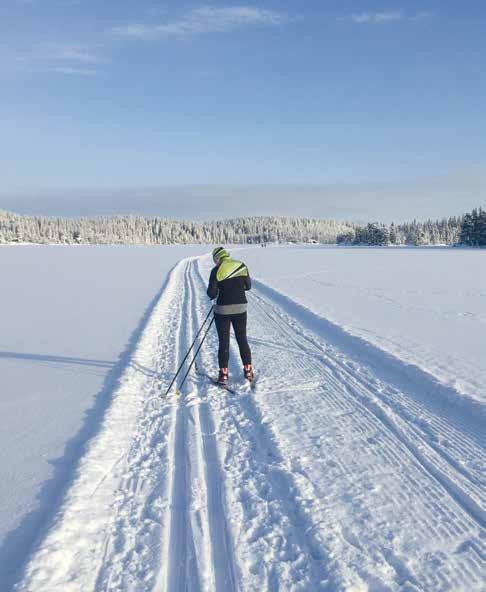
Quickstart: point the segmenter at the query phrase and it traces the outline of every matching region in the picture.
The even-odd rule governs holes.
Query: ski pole
[[[177,390],[179,393],[191,369],[195,362],[199,352],[205,340],[214,321],[214,315],[210,323],[207,328],[200,343],[188,368]]]
[[[164,395],[166,397],[174,383],[190,353],[195,344],[198,337],[202,331],[205,325],[208,320],[210,315],[213,311],[214,306],[211,307],[204,321],[198,331],[192,343],[180,365]]]

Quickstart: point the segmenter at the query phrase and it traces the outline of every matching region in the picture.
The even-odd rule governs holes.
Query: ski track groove
[[[468,472],[464,468],[459,478],[455,469],[456,461],[445,467],[428,450],[425,454],[420,448],[426,449],[428,443],[424,435],[415,431],[411,437],[406,434],[406,423],[399,415],[396,408],[387,408],[378,403],[374,390],[381,394],[386,391],[386,386],[374,379],[368,381],[365,369],[359,368],[359,375],[349,360],[341,361],[342,355],[305,334],[304,329],[296,328],[291,318],[285,313],[269,303],[257,291],[257,302],[262,310],[265,306],[270,310],[264,310],[265,317],[275,329],[287,337],[282,342],[292,339],[295,346],[301,346],[302,351],[314,354],[320,351],[321,367],[325,366],[326,378],[332,385],[332,392],[335,397],[338,392],[342,397],[348,392],[353,398],[352,406],[359,405],[361,413],[368,415],[372,413],[374,417],[389,434],[393,435],[400,446],[394,451],[392,447],[386,454],[388,459],[399,467],[403,458],[403,448],[440,487],[454,500],[455,504],[475,522],[478,527],[478,540],[472,543],[476,549],[481,547],[480,537],[484,534],[484,511],[480,503],[484,504],[484,494],[478,487],[477,471]],[[452,514],[454,518],[448,532],[460,536],[471,527],[465,524],[463,516]],[[474,439],[463,436],[462,445],[475,451],[476,462],[480,459],[484,460],[484,453],[479,446],[473,446]],[[356,429],[374,431],[369,419],[365,416]],[[458,440],[457,432],[443,421],[443,431],[448,431]],[[444,507],[444,503],[431,502],[432,508],[439,510]],[[412,438],[422,438],[419,445],[412,444]],[[328,397],[323,388],[319,394],[322,399]],[[316,365],[311,362],[307,367],[307,374]],[[447,461],[449,454],[441,455],[441,461]],[[481,575],[482,571],[480,565],[475,573]],[[387,387],[390,395],[397,390]],[[420,490],[420,483],[415,481],[414,486]],[[434,491],[434,496],[438,499],[441,495]],[[407,401],[406,395],[400,393],[403,400]],[[435,530],[435,524],[430,524],[431,529]],[[435,452],[435,444],[429,447]],[[413,413],[409,410],[407,420]],[[427,459],[427,455],[432,455],[432,460]],[[463,480],[462,476],[469,477],[467,481]],[[477,495],[479,502],[471,496]],[[427,411],[421,410],[422,416]],[[453,474],[454,480],[448,475]],[[400,421],[400,427],[395,421]],[[312,347],[309,352],[309,343]],[[476,579],[475,586],[479,585]]]
[[[255,523],[250,504],[240,502],[255,499],[275,505],[279,511],[269,507],[263,515],[259,514],[252,534],[246,543],[250,548],[261,541],[262,552],[273,553],[272,547],[278,540],[278,553],[280,557],[264,574],[259,573],[254,584],[249,584],[255,575],[252,571],[262,571],[261,558],[252,559],[250,569],[244,573],[247,589],[252,590],[268,589],[278,591],[280,579],[292,574],[297,583],[287,582],[288,590],[323,590],[328,589],[327,573],[322,568],[316,569],[315,564],[323,561],[322,552],[309,531],[309,526],[295,496],[294,488],[290,474],[286,470],[278,447],[262,423],[261,417],[248,388],[241,403],[233,395],[221,396],[221,388],[207,383],[208,392],[213,394],[213,411],[218,415],[219,431],[233,436],[224,440],[230,445],[226,451],[225,466],[243,455],[243,461],[236,473],[237,477],[231,484],[230,491],[236,494],[232,508],[237,504],[242,512],[240,524]],[[208,360],[208,350],[216,351],[217,340],[214,334],[210,338],[212,346],[203,352],[203,359]],[[234,536],[241,555],[243,541],[236,530]],[[204,280],[196,263],[201,293],[204,287]],[[284,530],[274,517],[279,513],[284,523]],[[232,346],[232,368],[237,353]],[[245,454],[240,452],[244,446]],[[241,376],[241,367],[237,371]],[[249,557],[252,550],[247,550]]]
[[[208,508],[208,521],[210,541],[212,565],[214,566],[214,579],[212,589],[217,591],[238,590],[237,578],[234,557],[234,547],[229,530],[226,517],[227,513],[223,489],[221,485],[222,477],[222,471],[215,434],[214,419],[206,397],[200,395],[200,403],[193,407],[195,415],[201,464],[204,468],[204,481],[206,488],[206,501]],[[207,300],[203,305],[200,301],[194,308],[195,314],[192,315],[193,333],[197,331],[203,320],[201,310],[208,305]],[[189,276],[191,296],[196,302],[198,293],[194,280],[194,273]],[[198,264],[196,259],[192,266],[196,269]]]
[[[204,291],[210,258],[183,259],[175,268],[115,394],[99,436],[93,440],[81,462],[78,476],[15,591],[20,592],[241,592],[274,591],[324,592],[478,592],[484,589],[486,554],[484,543],[485,509],[484,449],[480,433],[464,430],[446,413],[436,413],[409,394],[377,378],[371,370],[333,346],[324,333],[299,325],[297,305],[276,303],[256,281],[250,297],[249,332],[258,378],[253,390],[242,380],[238,352],[232,339],[230,372],[237,394],[228,394],[192,370],[179,396],[172,390],[164,400],[162,396],[210,306]],[[217,336],[212,330],[200,354],[200,363],[209,370],[216,367]]]
[[[187,418],[184,407],[181,403],[180,397],[176,395],[174,416],[169,433],[169,468],[168,472],[170,497],[167,506],[167,519],[168,527],[165,538],[166,542],[161,564],[165,566],[166,576],[166,582],[161,584],[161,590],[173,590],[177,592],[186,590],[189,582],[193,585],[197,582],[194,575],[196,570],[192,570],[192,579],[189,571],[191,554],[188,547],[193,541],[188,537],[189,518],[187,514],[189,473],[188,466],[190,459],[186,448]],[[174,369],[178,366],[187,340],[182,330],[183,324],[189,310],[188,297],[183,303],[183,305],[177,340],[177,360]],[[184,284],[181,288],[181,292],[186,293],[188,281],[189,263],[186,263],[184,274]]]
[[[323,359],[324,363],[337,372],[336,388],[344,385],[360,406],[365,405],[385,427],[395,435],[422,467],[432,475],[444,488],[447,492],[478,524],[481,528],[485,528],[485,511],[478,502],[467,492],[471,489],[479,498],[482,494],[484,503],[484,494],[480,488],[484,481],[477,471],[468,471],[450,455],[437,448],[434,442],[427,439],[415,428],[409,428],[409,422],[405,423],[404,419],[414,419],[412,412],[407,409],[401,415],[397,413],[397,409],[387,408],[378,400],[372,389],[378,386],[370,383],[363,374],[359,375],[351,368],[343,364],[340,360],[324,354]],[[451,469],[467,478],[470,483],[464,483],[465,491],[458,487],[456,483],[447,473]],[[420,450],[419,446],[413,443],[414,438],[420,440],[432,450],[427,453]],[[442,421],[442,432],[446,434],[451,433],[451,441],[458,439],[453,430],[448,428]],[[468,452],[471,448],[467,439],[461,442],[461,458],[464,451]],[[278,310],[274,312],[273,320],[278,324],[276,320],[279,316]],[[282,324],[280,328],[284,327],[288,335],[287,324]],[[314,348],[319,348],[316,344],[310,341]],[[385,389],[380,389],[381,393],[386,394]],[[427,457],[432,455],[434,463]],[[463,481],[457,474],[456,479]],[[406,432],[412,432],[410,437]],[[443,465],[448,462],[449,467]],[[439,461],[438,456],[442,457]],[[405,407],[404,403],[400,404]]]

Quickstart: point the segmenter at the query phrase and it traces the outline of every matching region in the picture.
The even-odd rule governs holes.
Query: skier
[[[254,377],[250,348],[248,343],[246,331],[247,323],[247,301],[245,292],[251,289],[251,281],[248,269],[244,263],[231,258],[229,252],[222,247],[218,247],[211,251],[215,265],[211,272],[207,290],[207,294],[211,300],[218,298],[214,308],[214,315],[219,341],[218,359],[219,363],[219,373],[218,382],[224,385],[228,383],[228,365],[229,357],[230,325],[232,325],[236,337],[243,366],[244,377],[251,382]]]

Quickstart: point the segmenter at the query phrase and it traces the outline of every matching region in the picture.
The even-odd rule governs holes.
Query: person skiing
[[[230,326],[232,325],[239,348],[240,355],[243,365],[244,377],[251,382],[254,377],[250,347],[247,338],[247,306],[246,291],[251,289],[251,281],[248,269],[245,264],[230,257],[230,253],[222,247],[217,247],[211,252],[215,266],[211,272],[207,290],[207,294],[211,300],[217,299],[214,309],[214,318],[219,340],[218,358],[219,366],[219,373],[218,382],[224,385],[228,383],[228,371],[230,332]]]

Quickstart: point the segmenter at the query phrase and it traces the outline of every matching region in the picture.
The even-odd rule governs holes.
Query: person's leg
[[[230,325],[231,321],[229,316],[216,314],[214,316],[219,340],[218,359],[220,369],[221,368],[228,368],[229,354],[230,332]]]
[[[247,312],[240,314],[232,315],[231,320],[239,348],[241,359],[244,366],[251,365],[252,362],[251,353],[247,338]]]

